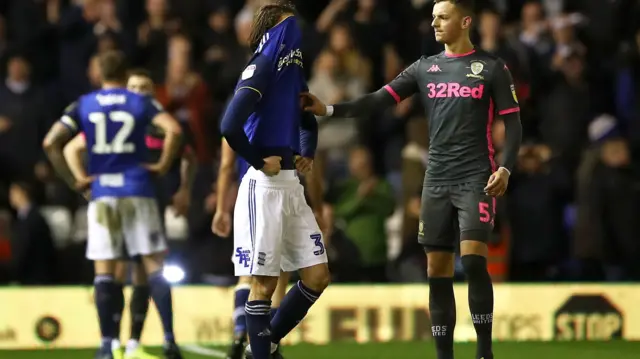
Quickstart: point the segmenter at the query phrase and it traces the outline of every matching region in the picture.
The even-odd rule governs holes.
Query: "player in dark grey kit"
[[[510,72],[502,60],[473,46],[469,37],[472,20],[473,0],[436,0],[433,12],[433,24],[436,40],[445,44],[445,51],[435,56],[423,57],[411,65],[390,83],[377,91],[350,102],[327,106],[310,94],[304,94],[307,105],[305,109],[319,116],[354,117],[380,111],[415,94],[419,95],[426,110],[430,132],[429,160],[425,177],[418,239],[427,252],[430,293],[429,306],[438,359],[453,359],[453,330],[455,326],[455,302],[453,290],[454,250],[458,227],[461,241],[461,258],[469,283],[469,303],[472,319],[478,336],[477,359],[493,359],[491,331],[493,315],[493,288],[487,269],[487,241],[494,222],[495,198],[503,195],[507,188],[510,172],[516,161],[522,134],[519,116],[519,106]],[[500,115],[505,122],[506,138],[504,162],[499,168],[495,163],[491,135],[492,123],[495,115]]]

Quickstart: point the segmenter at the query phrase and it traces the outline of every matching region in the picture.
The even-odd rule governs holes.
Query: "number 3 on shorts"
[[[319,256],[325,253],[325,249],[324,245],[322,241],[322,235],[318,233],[319,234],[313,234],[309,237],[314,241],[314,243],[317,249],[314,249],[314,255]]]
[[[485,223],[486,223],[490,222],[491,218],[491,214],[489,212],[489,204],[484,202],[479,202],[478,207],[479,205],[479,216],[480,222]]]

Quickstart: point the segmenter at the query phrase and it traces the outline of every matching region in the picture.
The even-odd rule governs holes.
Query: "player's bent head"
[[[100,55],[98,60],[103,82],[112,82],[125,83],[128,75],[128,70],[125,53],[119,51],[115,51],[108,51]]]
[[[433,20],[432,25],[434,28],[437,42],[448,43],[459,37],[461,33],[467,32],[471,29],[472,23],[472,18],[474,14],[474,0],[435,0],[435,4],[433,10]]]
[[[265,33],[276,25],[286,17],[295,14],[296,10],[294,5],[289,0],[281,0],[277,1],[274,1],[260,7],[254,16],[251,33],[249,37],[249,44],[252,51],[256,51]]]
[[[145,69],[141,68],[131,70],[128,74],[127,87],[130,91],[146,95],[152,95],[154,91],[154,84],[149,71]]]

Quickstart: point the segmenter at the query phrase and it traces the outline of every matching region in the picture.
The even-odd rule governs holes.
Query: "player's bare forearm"
[[[182,137],[182,133],[178,131],[168,131],[165,135],[162,152],[159,160],[159,164],[164,168],[169,168],[174,161],[176,159],[181,146]]]
[[[181,164],[181,177],[180,186],[182,190],[190,191],[192,187],[195,178],[195,174],[197,169],[197,163],[195,155],[191,152],[187,152],[183,157]]]
[[[502,166],[511,172],[517,162],[518,154],[522,139],[522,125],[521,125],[519,112],[507,114],[502,116],[505,128],[505,133],[504,156]]]
[[[315,213],[321,213],[322,209],[323,199],[323,190],[322,175],[320,169],[315,168],[306,174],[304,178],[305,178],[307,190],[309,195],[310,205],[312,209]]]
[[[63,150],[63,154],[68,165],[75,178],[78,179],[88,177],[83,162],[83,155],[86,150],[86,146],[85,141],[82,135],[77,135],[65,145]]]
[[[396,104],[396,100],[394,98],[385,88],[382,88],[377,91],[363,96],[354,100],[333,105],[333,112],[332,116],[337,117],[353,117],[366,116],[373,113],[381,111],[391,106]]]
[[[219,173],[218,178],[216,184],[216,192],[217,196],[216,211],[220,212],[224,212],[229,211],[232,206],[231,203],[231,199],[229,195],[233,182],[232,176],[234,172],[232,168],[230,169],[222,169]]]
[[[47,134],[43,142],[43,148],[53,167],[59,177],[72,189],[76,190],[76,179],[74,175],[71,171],[63,153],[63,147],[70,139],[72,135],[71,131],[61,123],[57,122],[52,127]]]
[[[216,186],[217,201],[216,210],[220,212],[230,211],[231,206],[229,194],[233,180],[233,176],[235,172],[235,161],[236,155],[226,140],[223,138],[221,148],[221,159]]]

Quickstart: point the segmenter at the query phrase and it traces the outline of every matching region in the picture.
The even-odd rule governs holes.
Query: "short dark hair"
[[[150,79],[152,78],[151,73],[150,71],[144,68],[134,68],[129,71],[128,74],[129,77],[135,76],[144,77]]]
[[[115,50],[111,50],[99,55],[98,60],[100,70],[103,81],[113,81],[122,82],[126,81],[128,75],[126,57],[123,52]]]
[[[449,2],[453,4],[462,10],[462,12],[469,16],[470,16],[474,14],[475,6],[475,1],[473,0],[435,0],[435,4],[442,2]]]
[[[289,0],[282,0],[262,6],[256,13],[253,20],[252,29],[249,38],[249,44],[252,51],[256,51],[258,48],[264,34],[278,23],[281,17],[286,14],[295,14],[296,12],[295,6]]]

